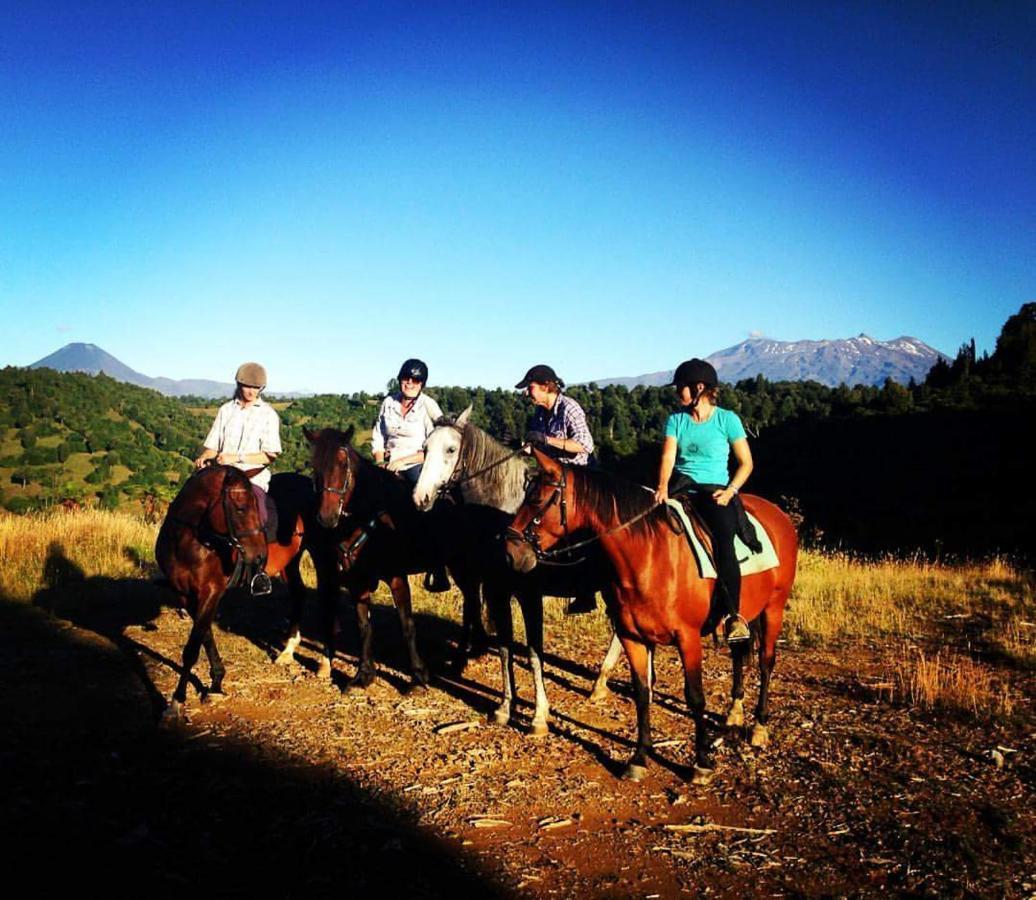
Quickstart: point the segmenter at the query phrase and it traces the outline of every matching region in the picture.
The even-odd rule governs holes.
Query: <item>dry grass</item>
[[[921,709],[965,712],[977,717],[1009,716],[1015,711],[1016,697],[1009,685],[997,677],[991,669],[978,663],[969,656],[951,649],[941,649],[930,655],[922,649],[913,648],[906,653],[901,665],[892,670],[881,692],[893,702]]]
[[[22,515],[0,514],[0,595],[7,599],[28,602],[37,591],[48,586],[48,561],[61,557],[87,577],[104,576],[113,578],[140,577],[147,572],[152,561],[157,527],[145,524],[141,519],[123,514],[87,509],[73,513],[58,510]]]
[[[978,635],[1000,651],[1020,661],[1036,664],[1036,604],[1032,577],[999,558],[987,562],[953,565],[910,559],[857,560],[846,554],[823,554],[808,551],[801,554],[798,576],[785,625],[785,635],[797,643],[808,644],[843,639],[879,639],[932,636],[943,640],[958,635]]]

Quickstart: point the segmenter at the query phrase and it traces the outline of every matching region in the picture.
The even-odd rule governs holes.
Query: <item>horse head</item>
[[[460,475],[459,462],[463,445],[464,429],[472,410],[470,405],[455,419],[444,416],[435,422],[435,427],[426,440],[424,448],[424,460],[419,478],[413,492],[413,500],[416,507],[425,512],[431,509],[440,493],[444,490]]]
[[[200,472],[197,477],[207,494],[206,518],[212,532],[228,541],[231,546],[238,551],[244,564],[260,568],[266,563],[267,545],[261,519],[257,496],[250,482],[250,475],[257,474],[261,469],[244,471],[232,466],[213,466]]]
[[[351,444],[355,428],[351,426],[344,432],[333,429],[323,429],[314,432],[304,428],[304,433],[311,446],[316,490],[319,496],[317,517],[319,524],[326,528],[336,528],[343,511],[348,505],[356,485],[356,472],[359,460]]]
[[[505,551],[510,567],[517,572],[526,573],[534,569],[541,556],[570,533],[569,508],[572,501],[572,473],[550,456],[533,447],[533,454],[541,471],[530,484],[524,501],[504,534]]]

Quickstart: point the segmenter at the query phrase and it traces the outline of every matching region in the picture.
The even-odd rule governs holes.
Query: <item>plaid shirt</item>
[[[574,465],[584,466],[588,464],[588,455],[594,451],[594,442],[587,423],[585,412],[575,400],[561,393],[551,411],[537,405],[528,427],[530,431],[541,431],[549,437],[563,438],[574,440],[584,447],[586,451],[572,456],[561,453],[554,448],[547,448],[547,452],[557,456],[561,461]]]
[[[276,411],[260,398],[246,408],[235,398],[222,405],[204,442],[204,447],[219,453],[247,453],[264,452],[275,456],[281,453],[282,449],[279,431],[280,422]],[[268,491],[271,475],[268,466],[250,480],[264,490]],[[255,464],[235,464],[241,470],[255,468]]]

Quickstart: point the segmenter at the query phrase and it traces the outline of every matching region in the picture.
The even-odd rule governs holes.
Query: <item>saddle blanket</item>
[[[734,540],[735,553],[739,563],[742,576],[752,575],[777,567],[779,560],[772,542],[761,522],[746,509],[745,511],[756,530],[762,549],[761,553],[753,553],[742,541],[736,534]],[[685,534],[697,561],[701,578],[717,578],[714,564],[691,524],[681,503],[677,500],[669,499],[668,504],[675,512],[683,526]]]

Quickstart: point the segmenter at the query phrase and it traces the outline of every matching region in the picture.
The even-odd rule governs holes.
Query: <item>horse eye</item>
[[[449,454],[453,454],[456,453],[456,448],[452,447],[449,447],[446,452]]]

